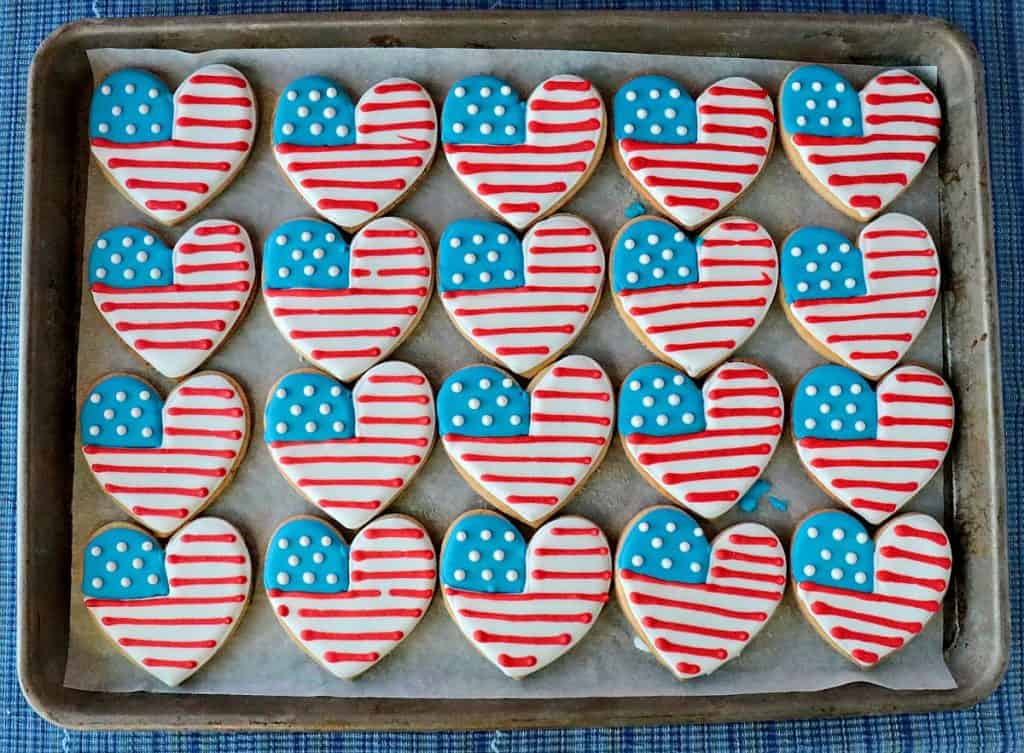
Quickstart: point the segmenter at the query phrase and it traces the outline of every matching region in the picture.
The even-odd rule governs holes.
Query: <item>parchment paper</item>
[[[831,649],[801,617],[790,594],[745,654],[709,677],[679,683],[651,656],[636,649],[633,632],[613,597],[586,639],[560,661],[522,681],[508,680],[465,641],[437,598],[416,631],[395,652],[356,681],[339,681],[320,668],[287,636],[270,610],[259,576],[247,615],[216,657],[176,692],[424,698],[638,696],[812,691],[862,680],[897,689],[941,689],[955,687],[942,655],[942,619],[938,616],[908,648],[871,672],[861,672]],[[292,79],[312,73],[332,75],[356,98],[366,87],[387,76],[410,76],[425,85],[439,105],[455,80],[474,73],[493,73],[507,79],[525,97],[544,77],[570,71],[592,79],[609,105],[617,88],[636,74],[655,72],[675,77],[694,94],[724,75],[746,75],[775,91],[793,62],[557,51],[372,49],[219,50],[197,55],[155,50],[96,50],[89,53],[96,81],[119,67],[138,66],[160,73],[172,88],[196,67],[216,62],[234,64],[247,74],[259,98],[260,124],[254,151],[242,173],[213,204],[192,220],[226,217],[244,223],[259,250],[268,232],[286,219],[314,215],[279,171],[268,143],[276,97]],[[228,372],[246,388],[255,413],[253,441],[233,483],[207,511],[232,521],[246,536],[257,573],[261,573],[265,545],[273,529],[287,516],[315,511],[278,473],[262,440],[262,407],[271,384],[301,361],[272,324],[259,296],[248,316],[207,366]],[[127,659],[102,634],[81,603],[81,549],[98,526],[128,517],[100,488],[78,452],[75,466],[70,645],[65,684],[79,689],[160,692],[167,689]],[[832,225],[855,239],[859,226],[834,210],[809,188],[777,148],[766,171],[733,210],[762,222],[778,242],[800,224]],[[600,467],[564,511],[588,516],[602,526],[614,544],[623,525],[642,507],[665,501],[633,470],[616,441]],[[484,505],[454,470],[442,448],[438,448],[390,511],[413,514],[425,523],[438,546],[448,524],[463,510]],[[710,533],[739,520],[763,521],[788,541],[796,521],[810,509],[831,504],[802,471],[788,433],[764,475],[773,485],[772,494],[791,502],[786,512],[764,503],[755,514],[734,511],[707,527]],[[128,370],[151,380],[166,393],[174,385],[140,362],[101,319],[83,283],[77,394],[79,406],[90,384],[111,370]],[[394,356],[420,366],[436,388],[448,373],[482,358],[456,331],[435,298],[419,325]],[[439,157],[422,184],[395,212],[420,224],[435,241],[448,223],[460,217],[487,216]],[[598,311],[571,351],[589,354],[605,366],[617,388],[631,368],[654,359],[626,327],[605,295]],[[788,393],[804,371],[822,362],[797,336],[776,305],[754,338],[737,353],[769,367]],[[638,199],[607,153],[589,182],[566,209],[592,221],[606,243],[625,220],[624,209]],[[113,224],[146,222],[92,163],[89,175],[83,258],[96,235]],[[893,208],[917,216],[937,236],[940,229],[935,159]],[[937,369],[941,366],[941,303],[908,357]],[[942,517],[943,505],[941,472],[908,507]],[[879,69],[842,65],[838,69],[859,87]],[[166,241],[175,242],[185,228],[159,229]],[[914,70],[933,86],[937,72],[932,68]]]

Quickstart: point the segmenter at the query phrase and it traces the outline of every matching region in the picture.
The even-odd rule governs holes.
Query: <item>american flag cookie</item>
[[[602,97],[590,81],[574,75],[556,75],[538,84],[526,102],[520,101],[518,92],[505,80],[480,74],[460,80],[449,90],[442,111],[442,144],[448,163],[459,180],[479,202],[515,228],[523,229],[560,208],[586,183],[601,157],[605,141],[606,115]]]
[[[354,104],[340,83],[322,76],[309,76],[292,81],[280,95],[275,113],[272,138],[276,160],[295,189],[319,215],[350,232],[388,211],[411,193],[432,164],[437,145],[437,120],[434,105],[427,91],[417,82],[404,78],[389,78],[372,85]]]
[[[872,524],[881,524],[914,497],[939,469],[949,449],[954,426],[954,399],[950,388],[940,376],[921,366],[908,365],[892,370],[875,387],[851,369],[836,365],[826,365],[810,370],[795,387],[792,404],[792,429],[798,455],[807,473],[829,495]]]
[[[877,530],[873,538],[855,516],[836,510],[818,510],[807,515],[798,526],[791,543],[792,582],[798,604],[806,619],[833,648],[863,669],[869,669],[907,645],[940,610],[951,577],[952,559],[950,542],[942,526],[930,516],[916,513],[897,516]]]
[[[942,119],[937,97],[917,76],[899,69],[885,71],[872,78],[859,92],[844,78],[829,68],[813,65],[796,68],[786,77],[780,86],[779,105],[782,144],[792,163],[813,188],[837,209],[861,222],[870,220],[895,200],[918,175],[939,142]]]
[[[214,657],[242,619],[251,593],[251,560],[244,540],[236,528],[220,518],[204,517],[189,522],[164,545],[147,532],[131,524],[117,523],[105,526],[92,535],[82,554],[82,595],[86,607],[102,631],[130,659],[166,685],[178,686]]]
[[[625,526],[616,556],[615,586],[623,611],[654,657],[680,681],[710,674],[739,655],[767,624],[784,596],[787,579],[786,554],[777,534],[762,524],[749,522],[729,526],[710,541],[701,526],[685,512],[670,506],[653,506],[641,511]]]
[[[528,546],[518,528],[501,515],[491,511],[475,510],[463,514],[452,523],[442,545],[440,574],[444,603],[460,631],[481,654],[510,678],[520,679],[551,664],[572,649],[590,630],[608,599],[612,576],[610,549],[603,531],[590,520],[575,516],[562,516],[547,523],[533,534]]]
[[[109,374],[87,389],[80,415],[80,435],[85,461],[105,492],[138,521],[161,537],[170,535],[210,504],[229,485],[249,443],[250,414],[246,396],[237,382],[222,372],[208,371],[195,374],[177,384],[164,401],[156,388],[139,377],[122,373]]]
[[[173,225],[199,211],[227,187],[244,164],[251,151],[258,121],[254,93],[244,74],[229,65],[208,65],[187,75],[172,95],[163,80],[147,70],[125,69],[114,72],[100,83],[92,97],[89,120],[89,136],[92,153],[102,171],[124,196],[144,212],[163,224]]]
[[[615,410],[613,390],[607,374],[597,362],[583,355],[569,355],[538,373],[524,390],[510,374],[490,365],[474,365],[456,371],[445,380],[437,394],[438,425],[442,443],[454,466],[474,490],[500,510],[531,526],[537,527],[563,507],[599,465],[610,444]]]

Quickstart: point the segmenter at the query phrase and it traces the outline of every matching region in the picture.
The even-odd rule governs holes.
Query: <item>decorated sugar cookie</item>
[[[83,553],[82,593],[85,605],[105,635],[139,666],[168,686],[178,686],[212,658],[236,628],[246,608],[251,590],[251,561],[242,535],[230,524],[220,518],[206,517],[191,521],[163,545],[150,534],[130,524],[118,523],[103,527],[92,536]]]
[[[308,76],[291,82],[278,99],[273,128],[273,146],[277,161],[297,191],[322,217],[347,230],[354,230],[400,203],[417,185],[433,161],[437,140],[437,119],[432,99],[421,85],[406,78],[390,78],[370,86],[355,105],[339,82],[320,76]]]
[[[709,375],[700,388],[684,374],[662,364],[649,364],[635,369],[625,378],[619,397],[618,432],[629,460],[652,486],[676,503],[705,518],[714,519],[731,509],[761,476],[773,456],[783,430],[784,402],[779,385],[769,372],[756,364],[731,360]]]
[[[82,448],[87,464],[104,490],[138,521],[160,536],[167,536],[207,506],[228,486],[248,446],[250,421],[247,400],[239,385],[224,373],[210,371],[194,374],[178,384],[164,401],[152,384],[129,374],[110,374],[88,389],[81,409],[80,422]]]
[[[315,517],[298,516],[286,520],[276,529],[267,547],[264,569],[264,587],[275,614],[288,635],[326,670],[340,679],[352,679],[369,669],[397,647],[413,631],[431,603],[437,575],[434,548],[426,531],[415,519],[402,515],[386,515],[371,522],[356,535],[350,547],[333,526]]]
[[[733,216],[713,223],[695,240],[666,220],[645,214],[623,225],[612,243],[610,280],[615,306],[628,326],[656,356],[684,369],[691,377],[698,377],[724,361],[751,336],[764,319],[774,299],[778,280],[778,260],[773,239],[758,222]]]
[[[559,659],[587,635],[606,603],[612,576],[610,548],[601,529],[583,517],[566,516],[550,521],[533,534],[528,546],[517,528],[504,517],[491,511],[473,510],[454,520],[447,533],[441,550],[441,579],[445,604],[456,625],[475,648],[506,675],[519,680]]]
[[[608,376],[597,362],[583,355],[569,355],[537,374],[525,390],[506,372],[489,365],[468,366],[453,373],[444,381],[437,395],[438,424],[443,446],[456,468],[472,488],[499,509],[532,526],[538,526],[564,506],[604,458],[612,435],[614,412],[614,396]]]
[[[109,180],[138,208],[164,224],[172,225],[201,210],[233,180],[252,150],[257,120],[254,94],[246,77],[232,66],[217,64],[202,67],[186,77],[172,95],[161,78],[145,70],[125,69],[114,72],[100,83],[93,95],[90,111],[89,134],[93,156]]]
[[[349,240],[334,226],[321,220],[297,219],[282,224],[269,233],[264,246],[263,267],[263,294],[272,319],[287,341],[307,360],[341,380],[350,381],[389,355],[418,323],[429,301],[432,285],[432,255],[429,243],[420,228],[405,219],[387,217],[375,219]]]
[[[644,509],[625,526],[616,557],[616,588],[622,609],[655,658],[681,680],[710,674],[738,656],[767,624],[784,595],[787,573],[785,551],[779,539],[769,528],[757,523],[741,523],[725,529],[709,542],[701,526],[685,512],[670,506],[655,506]]]
[[[939,469],[949,449],[954,425],[954,401],[950,388],[940,376],[924,368],[911,365],[900,367],[887,374],[875,387],[850,369],[830,364],[808,371],[794,390],[792,409],[793,433],[799,456],[808,474],[826,492],[874,525],[886,520],[917,494]]]
[[[811,65],[797,68],[788,75],[780,87],[781,142],[792,163],[814,189],[839,210],[860,221],[869,220],[894,201],[918,175],[939,142],[942,119],[937,97],[917,76],[900,69],[889,70],[875,76],[858,92],[845,78],[825,66]]]
[[[478,350],[521,375],[532,375],[571,345],[589,321],[601,295],[605,266],[603,247],[594,229],[585,221],[573,215],[559,214],[537,223],[520,239],[514,230],[500,223],[476,220],[459,220],[446,227],[438,246],[438,291],[449,317]]]
[[[457,177],[476,199],[512,226],[521,229],[550,214],[567,202],[587,182],[603,151],[606,125],[604,105],[600,94],[590,82],[576,75],[556,75],[539,84],[525,103],[511,85],[493,76],[476,75],[460,80],[449,90],[442,112],[442,141],[448,162]]]
[[[908,644],[940,609],[951,576],[952,558],[948,537],[936,520],[924,514],[904,514],[892,519],[871,538],[861,522],[848,513],[823,509],[804,517],[791,542],[792,577],[799,607],[808,621],[836,650],[864,669],[868,669]]]
[[[781,267],[784,310],[800,336],[826,358],[843,363],[870,378],[878,378],[901,360],[926,324],[940,289],[940,269],[936,248],[928,231],[920,222],[906,215],[889,213],[864,226],[856,245],[834,230],[818,227],[802,227],[786,237],[781,254]]]
[[[167,377],[178,378],[196,369],[227,339],[250,306],[256,269],[249,235],[240,224],[227,220],[204,220],[189,228],[172,249],[153,231],[135,226],[115,226],[98,235],[90,250],[88,274],[89,286],[97,309],[122,340],[143,359]]]

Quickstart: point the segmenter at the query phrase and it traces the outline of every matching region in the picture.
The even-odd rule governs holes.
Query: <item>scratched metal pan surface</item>
[[[76,728],[336,729],[434,729],[630,725],[926,711],[970,706],[988,695],[1000,681],[1007,661],[1009,633],[1001,383],[988,168],[981,67],[973,47],[962,33],[936,20],[911,17],[879,17],[615,12],[565,15],[528,12],[481,14],[345,14],[82,21],[59,29],[39,48],[30,74],[22,275],[18,469],[18,670],[23,691],[36,710],[55,723]],[[958,434],[947,463],[944,524],[952,534],[957,564],[945,611],[945,656],[958,687],[945,691],[891,691],[864,683],[817,692],[677,698],[663,697],[486,700],[468,704],[459,700],[321,698],[315,703],[292,697],[84,692],[63,687],[69,624],[72,471],[85,194],[88,159],[85,124],[92,78],[85,52],[101,47],[194,50],[229,48],[363,47],[369,46],[571,49],[797,60],[805,62],[936,65],[947,127],[938,153],[942,212],[939,235],[944,263],[943,368],[959,400]]]

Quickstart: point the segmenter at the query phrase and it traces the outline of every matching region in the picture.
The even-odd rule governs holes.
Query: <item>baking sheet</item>
[[[834,653],[801,617],[790,594],[746,653],[711,676],[681,683],[634,644],[633,631],[613,598],[587,637],[556,664],[522,681],[509,680],[468,645],[437,599],[413,635],[385,660],[353,683],[335,679],[313,662],[279,627],[257,578],[252,604],[237,630],[213,660],[175,692],[309,696],[460,698],[698,695],[811,691],[864,680],[895,689],[944,689],[956,686],[942,657],[942,619],[937,616],[908,648],[867,674]],[[677,78],[694,94],[720,77],[745,74],[774,91],[794,62],[558,51],[374,49],[221,50],[196,55],[164,50],[93,50],[88,54],[97,81],[118,68],[137,65],[158,72],[172,87],[200,65],[225,61],[247,74],[259,98],[260,129],[250,162],[222,195],[190,222],[219,217],[243,222],[259,248],[270,230],[289,218],[313,215],[277,167],[268,143],[276,96],[294,78],[316,72],[336,77],[355,100],[366,87],[387,76],[404,75],[424,83],[439,105],[455,80],[474,73],[493,73],[507,79],[525,97],[544,77],[570,71],[592,79],[609,104],[616,89],[633,76],[654,71]],[[272,324],[260,298],[230,340],[206,365],[229,373],[244,386],[257,413],[253,441],[233,483],[208,510],[235,523],[247,538],[257,574],[261,571],[265,543],[281,519],[314,510],[277,472],[263,443],[261,408],[270,387],[282,374],[303,364]],[[78,453],[72,503],[73,533],[70,646],[64,684],[73,688],[120,692],[169,690],[125,658],[100,632],[80,601],[81,551],[93,529],[126,516],[101,490]],[[733,212],[760,220],[778,241],[800,224],[832,225],[854,239],[859,225],[834,211],[803,182],[778,149],[756,185],[738,201]],[[630,465],[616,441],[598,469],[565,510],[595,519],[615,542],[622,527],[640,508],[663,501]],[[410,513],[424,522],[438,546],[448,523],[466,509],[484,506],[438,448],[390,511]],[[801,468],[790,440],[786,439],[766,471],[773,495],[791,502],[786,512],[765,504],[753,515],[737,509],[705,528],[711,533],[740,520],[760,520],[788,539],[795,522],[810,509],[830,504]],[[88,385],[108,372],[128,369],[168,391],[174,384],[143,365],[102,321],[83,283],[77,394],[79,405]],[[421,323],[394,356],[417,364],[437,387],[449,372],[481,359],[450,323],[438,300],[432,301]],[[394,212],[417,223],[435,240],[449,221],[486,214],[457,182],[441,155],[417,191]],[[607,295],[572,350],[599,359],[617,387],[631,368],[654,359],[626,328]],[[754,337],[736,354],[765,364],[788,392],[804,371],[822,362],[795,334],[777,305]],[[567,209],[590,220],[607,244],[636,197],[608,154]],[[83,254],[97,234],[111,225],[146,221],[90,163]],[[914,215],[930,228],[939,246],[938,163],[934,159],[892,209]],[[942,324],[936,313],[907,357],[938,370],[942,362]],[[942,472],[906,508],[942,516]],[[836,66],[858,87],[880,69],[864,66]],[[911,69],[934,87],[935,68]],[[159,230],[168,242],[176,241],[186,228]]]

